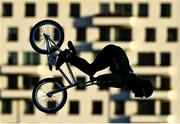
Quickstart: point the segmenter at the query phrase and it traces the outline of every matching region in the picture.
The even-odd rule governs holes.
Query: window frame
[[[25,99],[24,104],[25,104],[24,107],[25,107],[24,112],[26,114],[34,114],[35,112],[33,102],[29,99]],[[30,108],[27,108],[27,105],[29,107],[30,105]]]
[[[170,52],[161,52],[160,58],[161,56],[160,66],[170,66],[171,64],[171,56]],[[166,60],[168,61],[163,61]]]
[[[109,14],[110,12],[110,7],[109,3],[100,3],[99,8],[99,13],[102,14]],[[105,8],[105,9],[104,10],[104,8]],[[107,9],[107,10],[106,11],[106,9]]]
[[[155,37],[157,37],[156,32],[156,28],[152,27],[147,27],[145,30],[145,41],[148,42],[155,42],[157,38]]]
[[[162,75],[160,78],[160,80],[161,84],[159,90],[166,91],[171,90],[171,77],[169,76]]]
[[[1,5],[3,6],[2,9],[3,7],[2,12],[2,16],[5,17],[12,17],[13,15],[13,4],[10,2],[5,2]]]
[[[56,3],[51,2],[53,3],[48,3],[47,6],[48,10],[47,8],[47,17],[57,17],[58,15],[58,4]],[[53,14],[52,12],[50,11],[53,11]],[[55,8],[54,9],[54,7],[55,7]],[[55,12],[55,15],[54,13]]]
[[[125,101],[115,101],[115,110],[114,114],[117,115],[124,115],[125,113]]]
[[[71,3],[70,6],[70,17],[75,18],[79,18],[81,15],[81,7],[80,3]]]
[[[129,17],[133,16],[133,7],[132,3],[115,3],[115,15],[117,15],[121,17]]]
[[[12,51],[8,52],[8,64],[9,66],[13,66],[18,65],[18,53],[15,51]]]
[[[19,31],[18,27],[8,27],[8,31],[7,36],[8,34],[7,39],[7,41],[10,42],[17,42],[19,38]]]
[[[92,114],[95,115],[102,115],[103,113],[103,102],[100,100],[96,100],[92,102]],[[98,108],[98,109],[97,110],[97,108]]]
[[[154,115],[155,113],[155,100],[138,100],[137,114],[140,115]],[[143,108],[144,107],[146,108]]]
[[[85,42],[86,40],[87,35],[86,32],[86,27],[77,27],[76,30],[76,40],[80,42]]]
[[[9,81],[7,82],[8,83],[8,87],[7,88],[11,90],[15,90],[18,89],[18,75],[15,74],[9,74],[9,75],[7,75],[7,77],[8,79],[7,80]],[[12,86],[11,84],[13,84]],[[13,82],[13,83],[12,83]]]
[[[156,64],[156,56],[155,52],[139,52],[138,55],[138,65],[141,66],[155,66]],[[149,62],[151,61],[147,60],[148,57],[149,60],[150,57],[152,57],[150,58],[154,61],[150,63]],[[143,60],[146,59],[146,60],[147,61],[140,61]],[[149,56],[149,55],[150,55],[150,56]]]
[[[132,41],[132,36],[133,36],[132,32],[132,28],[128,26],[118,26],[116,27],[115,28],[115,41],[125,42],[129,42]]]
[[[110,41],[111,29],[111,27],[107,26],[100,26],[99,29],[99,39],[97,40],[102,41],[106,41],[104,42]],[[104,37],[105,34],[106,37]]]
[[[34,3],[26,3],[25,6],[25,17],[35,17],[36,15],[36,4]],[[30,10],[31,10],[31,11],[30,12]]]
[[[161,105],[160,110],[160,115],[169,115],[171,112],[171,106],[170,101],[166,100],[161,100],[160,105],[161,103],[160,107]],[[167,109],[164,109],[165,108]]]
[[[27,65],[28,66],[29,65],[34,66],[35,65],[39,65],[40,63],[40,55],[34,52],[24,52],[23,57],[23,65]],[[30,56],[29,57],[29,58],[26,57]],[[37,61],[34,61],[35,60]]]
[[[177,42],[178,40],[178,28],[175,28],[171,27],[173,28],[168,28],[167,31],[167,41],[170,42]]]
[[[2,108],[1,113],[6,114],[12,114],[12,106],[13,108],[12,103],[12,99],[2,99]],[[4,102],[5,102],[5,103],[4,104]],[[8,104],[8,105],[7,106],[7,104]]]
[[[69,114],[72,115],[76,115],[80,114],[80,102],[77,100],[70,100],[69,105]],[[73,106],[73,104],[74,104],[74,105]]]
[[[170,18],[172,14],[172,6],[171,3],[161,3],[160,7],[161,9],[160,9],[160,16],[161,18]],[[167,10],[169,10],[168,13]],[[168,7],[168,9],[167,8]],[[164,8],[163,8],[164,7]],[[166,11],[166,12],[165,12]]]
[[[148,17],[149,15],[149,4],[147,3],[139,3],[138,8],[138,17]],[[144,10],[143,6],[144,7],[146,8],[146,12],[145,13],[141,13],[143,8],[143,10]],[[147,7],[145,7],[145,6],[146,6]]]

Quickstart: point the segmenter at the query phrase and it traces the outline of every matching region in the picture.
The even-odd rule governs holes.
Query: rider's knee
[[[114,44],[110,44],[104,47],[105,50],[112,50],[118,46],[112,45]]]
[[[121,50],[123,49],[119,46],[113,45],[114,44],[110,44],[106,46],[105,46],[103,50],[106,51],[111,52],[109,53],[113,53],[113,51],[119,51],[121,48]]]

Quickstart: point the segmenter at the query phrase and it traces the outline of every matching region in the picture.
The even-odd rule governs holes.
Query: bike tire
[[[33,49],[37,52],[41,54],[50,54],[56,51],[58,47],[59,48],[60,48],[64,40],[64,33],[63,29],[60,24],[53,20],[43,20],[35,24],[31,30],[30,35],[30,43]],[[60,37],[57,41],[56,46],[55,46],[48,51],[49,50],[40,48],[41,47],[36,45],[38,44],[36,44],[38,40],[36,42],[36,34],[34,33],[38,33],[35,31],[38,31],[41,26],[46,26],[49,25],[54,26],[55,29],[57,29]],[[54,35],[55,37],[55,32]]]
[[[45,89],[41,87],[43,86],[43,85],[47,83],[51,82],[55,83],[62,88],[65,87],[63,83],[62,82],[61,83],[59,79],[55,78],[47,78],[43,79],[36,84],[35,85],[33,89],[32,95],[32,99],[35,106],[41,111],[47,113],[54,113],[61,109],[65,104],[67,99],[67,93],[66,89],[59,92],[58,91],[58,95],[60,93],[62,94],[62,98],[60,102],[60,104],[58,104],[58,106],[51,109],[43,107],[40,103],[40,101],[38,99],[38,90],[39,92],[40,88]],[[40,91],[39,95],[41,93]],[[48,97],[47,94],[46,97]],[[50,102],[52,102],[51,100]]]

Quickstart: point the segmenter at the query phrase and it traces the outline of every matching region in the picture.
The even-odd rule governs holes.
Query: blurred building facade
[[[180,18],[179,13],[180,0],[1,0],[0,3],[0,77],[0,122],[180,122],[180,97],[178,92],[180,89],[179,78],[180,68],[178,64],[180,60],[179,51],[180,47],[179,38]],[[72,40],[75,45],[88,44],[93,48],[90,51],[86,50],[80,52],[80,56],[86,59],[91,63],[94,59],[95,55],[105,46],[111,43],[121,46],[126,52],[130,60],[130,63],[135,73],[144,78],[151,79],[154,83],[155,91],[151,97],[147,99],[139,99],[134,97],[132,93],[125,90],[110,88],[98,87],[94,86],[85,88],[73,88],[68,91],[68,98],[66,104],[61,110],[54,114],[46,114],[41,112],[34,107],[31,98],[33,85],[43,78],[50,77],[55,77],[59,76],[57,72],[49,72],[47,64],[47,59],[45,55],[36,54],[29,44],[29,34],[31,29],[34,24],[43,19],[52,19],[60,23],[64,30],[65,34],[65,40],[62,49],[66,48],[67,41]],[[73,67],[73,69],[78,80],[89,80],[88,76]],[[108,72],[108,68],[97,74]]]

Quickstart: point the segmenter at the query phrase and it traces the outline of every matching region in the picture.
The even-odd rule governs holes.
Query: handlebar
[[[77,53],[72,42],[70,41],[68,41],[68,45],[70,52],[71,50],[73,54],[76,55]]]
[[[72,42],[70,41],[68,41],[68,48],[70,49],[64,49],[66,50],[62,51],[59,49],[56,51],[50,54],[48,54],[48,62],[49,70],[52,71],[52,67],[53,65],[57,65],[57,64],[61,59],[60,57],[59,59],[61,52],[64,52],[70,50],[68,51],[74,55],[78,54],[77,53]],[[65,62],[63,61],[59,62],[62,63],[59,65],[61,65]]]

